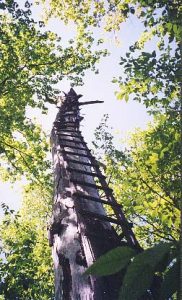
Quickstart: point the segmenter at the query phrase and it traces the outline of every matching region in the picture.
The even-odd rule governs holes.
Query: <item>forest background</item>
[[[128,141],[127,147],[117,149],[108,125],[106,115],[96,130],[93,151],[102,163],[103,168],[118,201],[122,203],[124,211],[133,224],[136,235],[145,250],[142,254],[129,257],[125,280],[120,292],[121,299],[138,299],[148,288],[151,284],[154,274],[158,274],[163,281],[156,299],[180,299],[179,279],[181,187],[181,65],[181,6],[179,1],[155,1],[151,0],[131,1],[73,1],[59,2],[54,0],[40,3],[45,7],[44,21],[56,16],[66,25],[74,24],[74,38],[69,38],[63,45],[61,38],[54,33],[46,30],[43,20],[33,21],[31,13],[31,4],[27,1],[18,3],[11,1],[0,1],[1,17],[0,38],[1,42],[0,103],[1,108],[0,115],[1,136],[0,147],[2,180],[16,181],[23,178],[26,182],[22,207],[16,213],[3,202],[4,217],[1,228],[1,275],[0,294],[3,299],[39,299],[41,293],[43,299],[53,299],[53,278],[51,256],[47,242],[46,225],[51,213],[52,190],[53,186],[49,156],[49,142],[46,135],[40,126],[29,117],[33,109],[40,110],[43,114],[47,113],[60,91],[58,82],[66,80],[75,86],[84,84],[84,75],[96,76],[99,59],[107,60],[108,52],[103,32],[114,35],[115,43],[119,43],[119,35],[122,25],[132,18],[142,23],[143,31],[118,59],[120,68],[111,80],[115,84],[116,96],[119,100],[143,104],[151,116],[151,124],[144,130],[137,130]],[[107,275],[108,257],[96,263],[88,272],[100,275]],[[116,264],[122,270],[123,264],[120,253],[109,253],[109,260],[116,258]],[[102,89],[98,88],[94,97],[102,97]],[[138,274],[145,274],[145,276],[138,281]],[[77,88],[83,94],[83,88]],[[88,118],[91,111],[86,111]],[[151,263],[151,253],[154,257]],[[113,271],[119,271],[117,266]],[[114,107],[114,101],[110,105]]]

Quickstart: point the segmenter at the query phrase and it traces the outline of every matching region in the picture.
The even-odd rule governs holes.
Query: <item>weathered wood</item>
[[[65,148],[66,147],[72,149],[80,150],[88,152],[87,151],[87,149],[85,148],[72,145],[65,144],[61,144],[61,146]]]
[[[77,156],[89,158],[92,158],[92,155],[88,154],[85,154],[77,152],[73,152],[62,149],[63,150],[60,150],[62,153],[75,156],[76,155]]]
[[[96,183],[92,183],[85,181],[83,181],[72,178],[70,178],[70,181],[77,185],[82,185],[97,189],[107,191],[109,194],[113,192],[113,190],[107,186],[108,187],[104,187],[100,185],[94,184]]]
[[[59,123],[59,127],[60,129],[64,129],[68,127],[67,126],[70,128],[71,126],[71,128],[75,128],[75,126],[76,125],[72,124],[69,125],[58,122]]]
[[[94,104],[104,103],[104,101],[101,101],[97,100],[95,101],[89,101],[85,102],[81,102],[77,105],[81,106],[85,105]]]
[[[68,163],[70,163],[79,164],[83,166],[85,165],[86,166],[92,167],[96,167],[96,164],[88,162],[77,160],[68,158],[67,156],[65,159]]]
[[[68,134],[64,133],[60,132],[62,133],[57,133],[57,134],[62,136],[65,137],[78,138],[82,140],[83,140],[83,137],[81,135],[77,136],[79,135]]]
[[[87,143],[83,141],[76,141],[72,139],[73,140],[70,139],[60,138],[60,141],[64,141],[71,142],[76,144],[80,144],[87,145]],[[87,150],[88,152],[88,149]]]
[[[122,229],[124,233],[129,246],[134,247],[136,247],[137,251],[141,252],[142,250],[132,230],[132,229],[123,226]],[[108,186],[106,181],[105,178],[100,178],[100,182],[103,188],[105,188],[105,194],[108,199],[111,203],[117,203],[114,197],[112,192],[110,193],[107,189]],[[114,209],[113,209],[118,219],[122,220],[121,224],[126,224],[127,221],[125,216],[121,208],[122,207],[119,207],[115,206]],[[98,174],[102,175],[98,164],[95,158],[92,155],[91,162],[95,164],[95,169]],[[88,153],[90,153],[90,151],[88,148]]]
[[[101,215],[97,213],[95,213],[82,209],[81,208],[78,212],[82,215],[87,217],[90,218],[95,218],[102,221],[113,223],[119,225],[124,225],[126,227],[130,228],[134,225],[132,223],[128,223],[128,222],[124,224],[120,221],[117,220],[117,219],[107,216]]]
[[[58,132],[57,130],[57,134],[61,134],[65,132],[74,133],[75,134],[76,133],[81,134],[81,131],[80,131],[76,129],[74,130],[66,128],[65,129]]]
[[[69,167],[66,169],[71,172],[77,172],[78,173],[87,175],[99,178],[105,178],[105,176],[104,175],[100,175],[94,172],[90,172],[83,170],[73,168]]]
[[[58,122],[62,125],[70,126],[71,123],[71,127],[75,127],[75,121],[67,121],[61,120]]]
[[[103,206],[107,202],[99,197],[99,189],[102,189],[108,196],[109,204],[113,207],[117,205],[111,199],[112,189],[105,185],[104,177],[97,169],[98,165],[91,154],[84,141],[80,141],[75,141],[75,136],[70,136],[69,140],[64,139],[64,133],[72,135],[80,134],[79,127],[79,110],[78,95],[71,89],[59,110],[51,135],[54,170],[55,191],[54,196],[53,213],[49,228],[50,238],[50,244],[52,247],[55,275],[55,300],[114,300],[118,299],[118,291],[121,284],[121,273],[107,277],[96,278],[93,276],[84,276],[83,274],[90,265],[101,255],[115,247],[120,245],[120,239],[109,222],[123,225],[123,223],[116,215],[116,219],[107,216]],[[61,120],[64,114],[74,110],[76,118],[71,130],[68,123],[63,126],[57,120]],[[63,139],[74,147],[74,152],[64,150]],[[99,181],[104,183],[100,186],[96,184],[94,178],[97,174]],[[77,193],[85,194],[79,201],[76,198]],[[84,144],[86,149],[79,147],[77,143]],[[87,154],[79,153],[86,150]],[[129,226],[126,221],[124,227]],[[63,138],[59,139],[62,133]],[[76,164],[76,171],[73,166]],[[75,155],[78,158],[74,159]]]
[[[103,199],[99,197],[99,198],[94,197],[87,195],[82,194],[84,193],[79,193],[77,192],[73,194],[74,198],[75,196],[77,200],[78,198],[78,200],[82,198],[85,199],[92,201],[99,202],[106,205],[113,206],[118,206],[122,207],[122,205],[121,204],[108,202],[108,200]]]

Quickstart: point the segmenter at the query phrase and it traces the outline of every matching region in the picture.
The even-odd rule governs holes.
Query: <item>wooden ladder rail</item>
[[[80,143],[80,144],[84,145],[85,148],[70,146],[70,149],[73,148],[80,150],[83,150],[87,152],[87,154],[79,153],[75,153],[70,151],[66,151],[63,147],[69,147],[68,145],[62,145],[63,148],[61,149],[62,155],[63,155],[65,160],[67,160],[69,169],[69,160],[66,159],[67,154],[74,155],[76,155],[80,157],[87,157],[90,161],[95,171],[95,176],[97,175],[99,181],[101,185],[102,186],[98,186],[96,185],[95,187],[100,189],[103,188],[105,194],[108,201],[111,205],[113,204],[112,208],[117,220],[121,227],[124,235],[127,241],[129,246],[136,248],[138,251],[142,251],[142,249],[139,244],[131,228],[131,226],[128,226],[128,222],[121,208],[118,204],[112,192],[108,187],[108,185],[105,178],[100,170],[99,165],[84,141],[80,131],[78,130],[78,126],[80,122],[78,120],[78,124],[77,124],[73,122],[65,122],[64,121],[64,114],[68,115],[63,106],[62,111],[63,109],[64,113],[62,116],[62,120],[54,124],[58,124],[63,123],[66,125],[61,129],[62,126],[60,126],[61,131],[63,131],[63,136],[65,131],[72,134],[79,133],[78,137],[82,140],[80,141],[68,140],[64,137],[61,138],[61,132],[58,133],[60,138],[60,143],[62,139],[62,141],[66,142],[65,141],[71,142],[76,144]],[[82,164],[81,160],[79,163]],[[78,183],[81,184],[81,182]],[[61,112],[60,115],[61,117]],[[76,112],[75,115],[76,117]],[[72,129],[69,128],[71,127]],[[71,169],[70,172],[71,174]]]
[[[118,221],[118,225],[120,225],[122,229],[124,235],[127,241],[129,246],[136,248],[138,251],[142,251],[142,249],[139,244],[131,228],[131,226],[128,226],[128,222],[121,208],[122,207],[116,204],[118,204],[114,196],[113,195],[112,190],[108,188],[108,185],[104,176],[100,170],[99,166],[96,160],[91,153],[91,152],[88,148],[82,137],[82,141],[78,142],[77,140],[76,143],[84,144],[85,148],[82,148],[84,149],[78,147],[78,150],[83,150],[87,152],[87,154],[73,152],[64,150],[64,147],[69,147],[68,145],[66,145],[62,144],[63,148],[61,151],[63,155],[69,154],[72,155],[76,155],[82,157],[88,157],[95,171],[94,176],[98,177],[101,186],[95,185],[95,188],[99,189],[103,189],[109,204],[113,204],[112,208]],[[73,171],[77,172],[72,167],[72,171],[70,168],[70,172]],[[62,139],[59,140],[65,141],[67,140],[66,138]],[[68,140],[69,143],[70,142],[74,143],[74,140],[70,141]],[[81,184],[83,183],[78,181],[77,184]],[[74,146],[70,146],[70,147],[70,148],[74,148]],[[82,164],[81,160],[79,163]],[[83,184],[86,184],[85,181]],[[76,184],[76,182],[72,182]],[[92,174],[87,174],[90,175]]]
[[[133,247],[137,248],[138,251],[142,251],[142,249],[139,244],[131,228],[124,224],[128,224],[128,222],[120,206],[113,206],[113,210],[118,220],[120,221],[122,225],[121,226],[124,234],[128,243],[131,247]],[[114,204],[117,204],[117,202],[114,196],[113,197],[113,193],[108,192],[107,188],[105,191],[106,198],[107,196],[108,201]],[[95,164],[94,170],[95,168],[95,172],[97,172],[99,176],[103,174],[102,173],[100,170],[99,164],[98,163],[94,157],[92,155],[91,162]],[[108,187],[108,185],[105,178],[99,177],[100,184],[104,187]],[[86,147],[87,148],[89,153],[91,153],[86,144],[85,148]]]

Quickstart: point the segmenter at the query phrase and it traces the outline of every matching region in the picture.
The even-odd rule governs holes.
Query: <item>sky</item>
[[[151,120],[143,105],[133,101],[132,100],[127,103],[116,99],[115,92],[118,88],[116,84],[111,83],[113,77],[121,76],[122,72],[121,67],[118,63],[120,58],[127,50],[130,44],[138,39],[143,29],[142,25],[134,16],[121,26],[121,30],[117,34],[117,39],[119,40],[119,44],[116,43],[114,34],[112,33],[104,37],[106,38],[105,46],[111,54],[110,56],[102,59],[98,66],[99,70],[99,74],[97,75],[90,71],[86,72],[86,75],[84,79],[84,86],[76,87],[75,90],[78,94],[82,94],[83,96],[80,101],[102,100],[104,103],[100,104],[84,106],[81,112],[84,116],[84,120],[81,124],[81,129],[86,142],[91,146],[91,142],[94,138],[94,130],[99,124],[104,114],[109,114],[109,125],[113,128],[113,132],[116,136],[115,141],[118,149],[122,149],[124,143],[124,139],[127,137],[128,133],[134,131],[135,128],[145,128],[148,122]],[[21,199],[22,183],[20,182],[13,185],[7,182],[5,183],[0,183],[0,202],[4,202],[14,209],[18,209],[21,204]],[[57,108],[53,106],[49,106],[48,115],[42,115],[36,110],[28,110],[27,114],[32,117],[35,117],[47,133],[49,135],[57,112]],[[47,25],[48,29],[57,33],[62,37],[62,41],[66,43],[66,40],[72,37],[74,30],[73,26],[69,25],[67,28],[57,20],[53,19]],[[70,83],[66,80],[59,84],[60,91],[68,92],[70,88]],[[34,18],[39,18],[42,12],[41,9],[36,7],[34,10]],[[0,218],[2,215],[0,212]]]
[[[104,104],[91,105],[82,107],[82,113],[86,115],[81,127],[85,140],[90,144],[94,137],[93,134],[96,127],[104,114],[109,114],[109,124],[118,132],[118,139],[119,141],[135,128],[138,127],[145,128],[147,123],[150,119],[143,105],[133,101],[126,102],[117,100],[115,94],[118,89],[117,85],[111,82],[114,77],[122,76],[122,70],[120,64],[119,66],[120,57],[123,56],[131,44],[138,39],[143,30],[143,26],[139,20],[134,16],[127,21],[128,22],[122,24],[120,32],[117,33],[117,40],[119,40],[119,46],[115,41],[116,35],[113,33],[106,34],[99,36],[106,40],[104,47],[111,53],[108,57],[101,59],[101,62],[97,65],[100,74],[96,75],[92,71],[87,71],[84,80],[84,86],[76,87],[75,90],[78,94],[82,94],[84,96],[79,101],[104,100]],[[47,23],[48,29],[56,33],[62,37],[62,40],[65,44],[68,39],[72,38],[75,31],[72,24],[66,27],[58,20],[54,19]],[[39,121],[48,132],[50,132],[57,110],[55,107],[50,107],[48,115],[40,117],[38,113],[36,115]],[[61,91],[68,92],[70,88],[70,82],[63,80],[58,86]],[[40,19],[42,13],[42,9],[36,7],[34,10],[34,16]],[[94,32],[97,37],[99,32]],[[119,148],[121,143],[116,143]],[[31,109],[30,116],[33,114]],[[147,47],[151,47],[150,43]]]

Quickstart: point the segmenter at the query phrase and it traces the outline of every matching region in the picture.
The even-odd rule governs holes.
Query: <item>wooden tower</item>
[[[83,118],[80,115],[80,106],[100,102],[78,102],[81,95],[77,95],[72,88],[67,95],[65,93],[65,98],[61,105],[55,121],[51,135],[55,181],[54,202],[52,219],[49,230],[49,240],[52,247],[55,273],[55,300],[114,300],[118,297],[117,293],[118,289],[121,284],[121,274],[107,277],[95,278],[92,276],[84,276],[83,274],[87,268],[101,255],[123,243],[140,250],[140,247],[132,231],[130,223],[126,220],[121,207],[116,201],[111,190],[106,183],[106,178],[102,175],[97,162],[91,153],[86,144],[79,129],[80,122]],[[114,217],[107,216],[105,208],[107,205],[112,209]],[[122,240],[112,225],[120,227],[122,234]],[[104,197],[100,196],[101,190]]]

